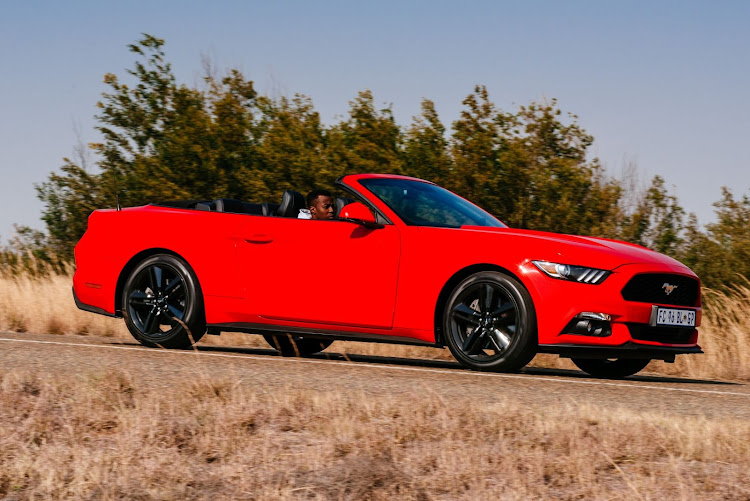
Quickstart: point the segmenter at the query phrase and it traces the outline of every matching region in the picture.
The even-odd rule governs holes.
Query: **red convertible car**
[[[447,347],[463,366],[482,371],[515,371],[525,366],[537,353],[551,353],[572,359],[581,370],[598,377],[624,377],[640,371],[653,359],[672,362],[677,354],[702,353],[696,341],[702,313],[699,279],[690,269],[671,258],[639,246],[611,240],[514,229],[464,199],[430,182],[404,176],[364,174],[343,176],[335,184],[351,198],[337,198],[335,220],[297,219],[305,200],[299,192],[286,191],[280,204],[254,204],[231,199],[179,201],[115,210],[97,210],[90,216],[87,230],[75,249],[74,297],[79,309],[123,318],[134,337],[144,345],[186,349],[206,334],[234,331],[261,334],[281,353],[303,355],[321,351],[338,339]]]

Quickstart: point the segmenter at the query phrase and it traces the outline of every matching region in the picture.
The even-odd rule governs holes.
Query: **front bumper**
[[[616,350],[615,355],[605,358],[646,358],[669,359],[675,353],[701,353],[697,343],[698,334],[697,329],[693,329],[680,336],[664,336],[662,340],[657,336],[643,335],[642,331],[649,328],[654,305],[682,308],[687,307],[660,303],[628,301],[623,298],[622,289],[636,275],[646,273],[664,273],[681,275],[696,278],[687,268],[662,264],[628,264],[616,268],[604,282],[598,285],[585,284],[555,279],[545,276],[530,263],[523,267],[524,276],[536,308],[539,346],[540,352],[557,353],[574,348],[583,348],[577,356],[587,353],[596,353],[595,348],[606,348]],[[596,312],[611,316],[611,334],[604,336],[595,336],[569,333],[569,323],[582,312]],[[696,328],[701,322],[702,310],[699,297],[696,305],[688,307],[696,311]],[[650,355],[636,357],[629,355],[641,349]],[[600,358],[608,353],[601,352],[592,358]],[[665,351],[660,348],[671,348]]]

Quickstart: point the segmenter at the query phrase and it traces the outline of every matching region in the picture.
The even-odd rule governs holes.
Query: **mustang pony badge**
[[[662,287],[665,291],[666,294],[669,295],[678,287],[677,285],[673,285],[666,283],[664,283]]]

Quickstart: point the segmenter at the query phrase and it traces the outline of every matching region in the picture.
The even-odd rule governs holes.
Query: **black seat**
[[[304,208],[305,204],[305,200],[302,194],[295,191],[289,190],[284,192],[281,203],[277,211],[277,216],[288,217],[292,217],[296,218],[298,216],[300,209]]]
[[[276,215],[278,210],[281,206],[279,204],[269,203],[263,203],[262,206],[262,211],[263,215],[268,216],[272,216]]]
[[[263,214],[263,209],[262,204],[255,204],[233,199],[217,199],[213,201],[216,208],[214,209],[218,212],[223,212],[245,214],[254,214],[259,215]]]
[[[216,212],[237,212],[241,209],[242,203],[241,201],[234,199],[217,199],[213,201]]]
[[[338,197],[335,200],[335,213],[333,217],[338,218],[340,213],[344,206],[345,206],[356,201],[354,199]]]
[[[259,215],[263,215],[263,209],[262,204],[243,202],[242,211],[240,212],[244,214]]]

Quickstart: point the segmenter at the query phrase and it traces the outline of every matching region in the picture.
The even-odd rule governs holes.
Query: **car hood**
[[[693,274],[687,267],[675,259],[641,246],[624,242],[602,238],[569,235],[538,231],[507,228],[496,228],[465,226],[461,230],[496,235],[503,240],[512,239],[523,240],[525,249],[533,249],[533,255],[528,256],[530,260],[541,260],[613,270],[620,266],[631,264],[646,264],[650,263],[682,268],[689,273]]]

